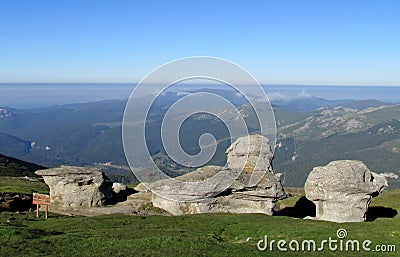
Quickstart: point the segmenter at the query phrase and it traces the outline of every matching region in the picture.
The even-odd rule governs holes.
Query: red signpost
[[[50,196],[48,195],[41,194],[37,193],[33,193],[33,204],[36,204],[36,217],[40,216],[39,215],[39,205],[45,206],[45,217],[47,220],[48,214],[48,207],[50,204]]]

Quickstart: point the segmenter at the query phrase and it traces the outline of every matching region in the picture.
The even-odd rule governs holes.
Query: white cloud
[[[270,101],[283,100],[289,100],[287,99],[289,98],[284,95],[280,93],[275,92],[273,93],[269,93],[267,94]]]
[[[183,91],[180,91],[176,92],[177,97],[178,96],[183,96],[181,95],[185,96],[183,95],[188,95],[191,93],[189,92]]]
[[[299,94],[298,97],[303,98],[311,98],[312,96],[312,95],[308,93],[303,89]]]

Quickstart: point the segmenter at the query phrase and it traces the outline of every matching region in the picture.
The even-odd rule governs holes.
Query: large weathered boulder
[[[252,135],[238,138],[227,150],[227,163],[226,167],[211,166],[205,166],[185,175],[179,177],[174,180],[170,179],[161,180],[147,185],[153,192],[152,202],[155,207],[161,208],[175,215],[201,213],[229,212],[230,213],[263,213],[272,215],[276,205],[276,201],[286,197],[286,195],[280,181],[279,176],[274,174],[271,163],[273,156],[269,143],[268,138],[258,135]],[[179,181],[183,183],[175,183]]]
[[[106,200],[112,198],[112,184],[102,171],[94,168],[89,168],[69,166],[62,166],[60,167],[36,171],[37,175],[43,176],[45,183],[50,187],[50,195],[51,209],[56,210],[65,210],[86,207],[100,206],[104,204]]]
[[[339,161],[334,161],[325,166],[319,167],[315,167],[309,175],[305,184],[305,189],[306,197],[316,205],[316,215],[315,219],[337,222],[361,222],[366,220],[366,213],[372,197],[380,193],[388,186],[387,181],[384,175],[378,174],[370,171],[363,162],[354,160],[341,160]]]

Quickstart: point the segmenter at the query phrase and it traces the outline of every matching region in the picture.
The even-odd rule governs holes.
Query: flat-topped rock
[[[94,168],[90,168],[70,166],[62,166],[60,167],[36,171],[35,173],[43,177],[45,182],[50,187],[50,194],[51,208],[54,209],[65,210],[86,207],[102,206],[106,200],[112,198],[112,184],[102,171]]]
[[[309,175],[305,184],[305,189],[306,197],[316,205],[316,215],[315,219],[339,222],[361,222],[366,220],[366,213],[372,197],[377,195],[383,191],[388,185],[387,181],[384,175],[378,174],[370,171],[363,162],[355,160],[342,160],[338,161],[334,161],[325,166],[319,167],[315,167]]]
[[[103,172],[99,170],[94,168],[85,167],[71,166],[67,166],[63,165],[55,168],[51,168],[43,170],[39,170],[36,172],[34,172],[38,175],[45,176],[64,176],[67,174],[71,175],[75,175],[75,174],[79,175],[90,174],[88,175],[94,174],[98,175]]]

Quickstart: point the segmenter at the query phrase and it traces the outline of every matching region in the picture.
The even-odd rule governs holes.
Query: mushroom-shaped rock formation
[[[268,138],[260,135],[252,135],[238,138],[226,151],[228,159],[226,167],[210,166],[206,166],[174,179],[178,181],[187,183],[174,184],[172,179],[161,180],[148,185],[153,191],[153,205],[169,212],[174,215],[201,213],[214,213],[218,212],[239,213],[264,213],[272,216],[278,199],[282,199],[287,196],[282,186],[278,175],[274,174],[271,163],[273,157]],[[225,179],[232,182],[224,188],[219,187],[225,184],[226,180],[219,183],[210,183],[209,179],[218,175],[221,180]],[[193,187],[190,187],[190,182],[200,182],[199,192],[193,191]]]
[[[375,173],[370,171],[363,162],[355,160],[342,160],[338,161],[334,161],[325,166],[319,167],[315,167],[309,175],[305,184],[305,189],[306,197],[316,205],[316,215],[315,219],[337,222],[362,222],[366,220],[366,213],[372,197],[383,191],[388,185],[385,176]]]
[[[60,167],[36,171],[37,175],[43,176],[45,183],[50,187],[50,207],[54,210],[68,210],[86,207],[100,206],[103,205],[106,200],[112,197],[112,184],[102,171],[94,168],[89,168],[69,166],[62,166]]]

